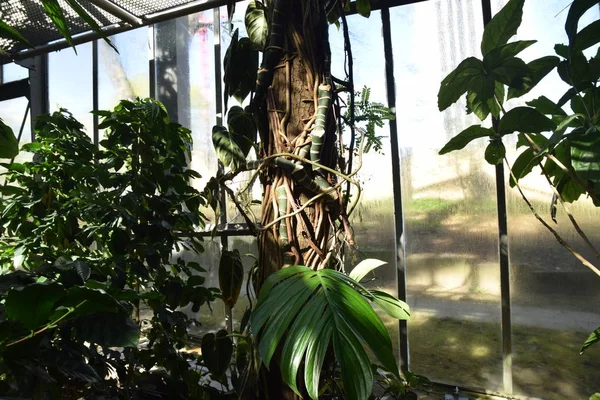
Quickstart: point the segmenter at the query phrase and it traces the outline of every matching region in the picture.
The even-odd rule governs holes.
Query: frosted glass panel
[[[71,48],[48,54],[48,70],[49,102],[50,112],[56,111],[60,108],[66,108],[80,122],[84,125],[89,136],[93,136],[93,118],[90,112],[93,108],[92,69],[92,43],[87,43],[76,47],[77,53]]]
[[[215,93],[216,89],[215,58],[214,46],[215,42],[213,9],[192,15],[190,21],[196,21],[190,26],[189,49],[189,71],[191,127],[194,142],[192,154],[191,167],[202,175],[202,179],[194,181],[194,186],[202,190],[210,178],[217,174],[217,157],[213,147],[211,135],[212,129],[216,122],[216,106]],[[206,211],[213,224],[215,221],[215,214],[211,211]]]
[[[598,375],[600,368],[600,348],[592,347],[581,356],[579,350],[589,333],[600,326],[600,278],[585,267],[557,242],[553,235],[536,220],[516,189],[510,189],[507,184],[511,270],[511,289],[513,317],[513,376],[515,393],[549,399],[583,399],[600,390]],[[527,0],[524,7],[523,24],[515,40],[537,39],[538,42],[522,53],[526,62],[553,53],[554,43],[568,43],[564,29],[568,2],[553,0]],[[600,262],[584,244],[575,231],[563,209],[558,205],[557,224],[552,223],[549,210],[553,193],[537,167],[528,178],[520,181],[521,187],[540,215],[568,242],[598,267]],[[583,199],[569,206],[575,217],[596,248],[600,247],[600,211],[589,201]],[[508,103],[507,107],[512,108],[543,94],[556,102],[568,88],[554,71],[528,95]],[[580,28],[599,18],[599,7],[594,7],[581,19]],[[513,161],[522,150],[516,151],[515,137],[506,139],[509,161]],[[505,2],[497,1],[495,11]]]
[[[238,330],[240,322],[246,309],[250,306],[250,302],[247,295],[247,282],[248,274],[254,263],[254,259],[247,254],[256,256],[258,252],[256,238],[252,237],[232,237],[228,238],[229,250],[238,249],[244,266],[244,280],[238,301],[232,311],[234,329]],[[226,307],[221,299],[216,299],[210,306],[206,305],[202,306],[198,313],[191,312],[191,305],[183,309],[189,317],[194,318],[200,322],[200,326],[191,331],[197,335],[203,332],[221,329],[226,327],[227,315]],[[221,251],[221,240],[217,238],[213,239],[205,238],[204,243],[205,251],[198,256],[193,256],[186,253],[186,259],[191,261],[192,259],[200,264],[207,272],[203,274],[206,278],[205,287],[219,287],[219,281],[218,274]],[[250,285],[250,292],[253,306],[257,305],[254,293]]]
[[[502,386],[502,363],[500,341],[500,286],[497,241],[497,220],[494,183],[494,169],[483,161],[484,140],[474,142],[463,151],[443,156],[436,154],[448,140],[475,121],[464,114],[464,100],[442,113],[437,110],[437,94],[441,80],[465,58],[478,53],[483,24],[480,2],[459,2],[451,0],[436,0],[391,9],[391,21],[397,98],[397,115],[400,145],[406,249],[408,301],[414,311],[408,324],[410,369],[433,380],[466,386],[500,390]]]
[[[391,158],[388,124],[376,129],[376,136],[382,136],[383,147],[380,152],[372,150],[362,156],[362,167],[356,176],[363,189],[361,201],[350,218],[356,245],[348,248],[345,267],[349,270],[364,258],[377,258],[389,263],[375,271],[375,279],[367,283],[368,287],[385,291],[396,296],[397,290],[395,271],[393,196]],[[356,91],[364,90],[365,85],[370,89],[370,101],[387,104],[385,78],[385,66],[380,11],[373,11],[368,19],[355,15],[347,18],[354,65],[354,86]],[[342,80],[346,79],[344,64],[345,57],[343,31],[332,24],[329,30],[329,35],[332,58],[332,75]],[[388,329],[396,352],[398,345],[398,322],[380,312],[380,316]],[[342,139],[347,147],[350,143],[348,129]],[[359,162],[355,156],[352,169],[356,169]],[[342,92],[340,96],[347,102],[347,96]],[[356,197],[356,189],[352,188],[352,194]],[[340,113],[347,112],[345,108]]]
[[[114,108],[120,100],[138,97],[149,97],[148,28],[140,28],[109,37],[113,44],[119,51],[118,53],[102,40],[98,40],[98,59],[99,108],[103,110]]]

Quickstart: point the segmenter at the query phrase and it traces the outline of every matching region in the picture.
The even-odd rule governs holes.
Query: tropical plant
[[[208,200],[217,199],[223,187],[258,238],[258,266],[253,277],[253,286],[258,293],[270,275],[290,265],[303,265],[314,272],[323,269],[343,270],[344,264],[344,248],[355,245],[349,219],[360,198],[361,188],[355,177],[362,164],[364,147],[378,148],[380,143],[374,129],[385,118],[393,117],[392,113],[369,100],[369,89],[363,90],[356,105],[353,77],[352,53],[345,13],[349,11],[349,2],[310,0],[290,2],[280,0],[258,1],[249,2],[244,19],[248,37],[239,37],[239,30],[235,30],[224,58],[224,95],[226,108],[230,96],[241,103],[249,96],[249,103],[247,107],[233,106],[227,111],[227,126],[214,126],[212,133],[213,145],[224,168],[208,185],[205,193]],[[256,223],[245,211],[243,201],[226,184],[242,172],[254,170],[250,183],[258,177],[263,188],[260,223]],[[348,65],[346,77],[333,77],[330,68],[332,60],[329,45],[329,23],[335,23],[343,29]],[[257,396],[286,399],[299,398],[286,386],[290,377],[281,376],[278,368],[273,367],[257,381],[269,381],[268,388],[260,388]],[[274,365],[286,366],[280,358],[280,349],[272,353],[258,352]],[[369,0],[356,2],[358,13],[368,18],[371,7]],[[340,92],[348,95],[347,113],[342,113]],[[344,127],[349,131],[347,144],[343,139]],[[352,396],[362,396],[365,392],[364,386]],[[235,2],[230,2],[228,9],[231,17]],[[218,212],[219,202],[211,200],[211,204]],[[372,380],[371,372],[360,379]],[[251,324],[252,333],[257,334],[259,330]],[[327,270],[314,276],[326,275],[332,272]],[[259,52],[263,56],[259,65]]]
[[[403,302],[385,292],[367,289],[359,283],[370,271],[386,263],[373,259],[366,259],[354,268],[349,275],[330,269],[314,270],[305,266],[290,266],[269,276],[262,287],[256,308],[251,314],[250,323],[252,332],[256,337],[259,354],[265,365],[273,367],[271,361],[278,348],[282,347],[279,362],[282,379],[299,395],[306,393],[313,399],[318,399],[320,394],[322,371],[332,370],[334,360],[339,366],[344,397],[351,400],[367,399],[371,393],[374,379],[371,363],[367,352],[363,346],[367,346],[385,370],[390,372],[396,379],[401,380],[392,347],[392,343],[385,326],[373,309],[370,302],[394,319],[409,319],[409,307]],[[298,372],[304,370],[303,386],[298,385]]]
[[[599,3],[594,0],[576,0],[570,5],[565,26],[568,44],[557,44],[554,49],[557,55],[546,56],[526,63],[516,55],[533,44],[535,40],[507,42],[516,32],[521,23],[524,0],[510,0],[485,27],[481,44],[482,59],[471,57],[464,60],[442,81],[438,96],[438,105],[441,112],[466,94],[467,113],[473,113],[483,122],[491,115],[491,126],[474,125],[467,128],[453,138],[441,149],[440,155],[461,149],[476,138],[489,137],[489,143],[485,151],[485,158],[490,164],[499,165],[505,161],[504,137],[516,133],[518,134],[517,148],[524,148],[510,169],[510,186],[515,186],[538,220],[555,236],[558,241],[589,269],[600,276],[600,270],[575,250],[538,214],[519,186],[518,181],[532,172],[538,166],[554,193],[551,216],[554,220],[557,200],[563,205],[571,222],[590,250],[600,259],[600,254],[579,226],[566,205],[584,195],[590,198],[596,206],[600,206],[600,91],[598,84],[600,77],[600,50],[589,58],[583,52],[600,42],[600,21],[595,21],[579,30],[579,21],[585,12]],[[555,69],[569,88],[556,103],[544,95],[530,101],[526,105],[504,110],[505,99],[518,98],[528,93],[547,75]],[[581,352],[598,340],[598,329],[585,342]],[[571,110],[563,109],[568,104]]]
[[[83,126],[64,110],[36,120],[37,142],[25,145],[23,150],[34,153],[34,162],[6,164],[8,185],[2,186],[2,239],[0,253],[3,269],[0,279],[0,375],[0,394],[37,398],[64,398],[69,393],[78,398],[202,398],[212,389],[201,387],[206,371],[193,366],[205,362],[193,354],[183,351],[189,340],[188,329],[193,322],[178,307],[191,304],[194,311],[216,298],[218,290],[204,287],[203,269],[197,262],[184,260],[181,251],[185,249],[193,254],[203,249],[194,232],[205,220],[199,209],[206,200],[188,182],[199,174],[187,168],[191,145],[190,131],[170,122],[163,105],[153,100],[122,101],[114,110],[97,112],[104,118],[100,126],[107,133],[101,150],[97,150],[83,130]]]

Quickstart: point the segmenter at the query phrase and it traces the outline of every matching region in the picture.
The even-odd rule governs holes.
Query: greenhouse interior
[[[11,0],[0,3],[0,153],[1,161],[0,318],[0,399],[454,399],[600,399],[600,3],[596,0],[159,0]]]

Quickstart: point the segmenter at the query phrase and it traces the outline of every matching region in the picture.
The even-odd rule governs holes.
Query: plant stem
[[[559,160],[553,155],[549,153],[546,153],[543,155],[552,161],[564,172],[572,179],[583,188],[586,193],[597,203],[600,204],[600,199],[597,194],[589,191],[586,184],[574,173],[570,170]],[[524,136],[529,143],[532,148],[539,154],[541,149],[532,139],[527,133],[524,133]]]
[[[47,324],[43,327],[27,336],[21,338],[17,340],[6,345],[6,348],[17,344],[27,340],[47,330],[55,328],[57,324],[75,311],[80,306],[87,302],[87,300],[83,300],[83,301],[76,305],[75,307],[69,308],[67,312],[57,319]]]
[[[349,148],[347,170],[349,174],[352,171],[353,157],[355,142],[355,129],[354,125],[355,115],[354,83],[353,74],[353,58],[348,26],[346,15],[341,3],[338,3],[341,10],[341,17],[343,26],[344,44],[345,54],[347,62],[347,69],[346,73],[348,81],[349,98],[350,128],[351,132]],[[343,205],[347,207],[350,197],[350,182],[347,182],[346,194]]]
[[[565,203],[563,198],[556,188],[552,183],[541,162],[537,164],[540,166],[540,167],[544,176],[545,177],[554,193],[559,200],[562,206],[575,229],[585,242],[588,246],[595,254],[596,258],[600,259],[600,254],[598,251],[581,228]]]
[[[538,220],[555,236],[556,240],[580,261],[583,265],[587,267],[599,276],[600,276],[600,270],[592,264],[585,258],[575,250],[559,235],[557,231],[552,228],[543,218],[541,218],[531,203],[527,198],[523,192],[518,182],[511,169],[507,159],[504,158],[509,170],[512,177],[519,192],[531,211]]]

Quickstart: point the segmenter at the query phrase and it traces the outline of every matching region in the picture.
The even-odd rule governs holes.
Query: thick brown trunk
[[[288,0],[281,11],[285,17],[285,39],[279,62],[275,68],[272,82],[261,108],[264,114],[258,118],[268,122],[268,138],[260,156],[265,157],[283,153],[299,155],[303,146],[310,146],[311,136],[315,121],[318,102],[317,88],[328,83],[329,68],[328,64],[327,23],[318,0]],[[270,167],[266,169],[262,179],[264,189],[261,221],[263,226],[271,226],[259,235],[258,243],[260,267],[257,287],[272,273],[291,264],[306,265],[315,269],[326,267],[326,261],[333,221],[336,217],[332,212],[331,196],[324,196],[306,206],[308,201],[317,194],[309,190],[288,172],[271,162]],[[266,382],[260,382],[270,399],[300,399],[282,381],[276,356],[269,371],[263,371]],[[335,147],[335,124],[330,121],[327,125],[326,142],[331,152]],[[311,165],[304,163],[311,180],[316,177]],[[284,194],[287,199],[286,210],[279,210],[283,203],[277,201]],[[335,157],[321,157],[328,160],[328,166],[335,169]],[[336,177],[322,172],[322,177],[333,184]],[[283,157],[297,164],[302,164],[298,158]],[[274,224],[274,220],[284,214],[289,216]],[[288,241],[282,240],[282,235],[287,236]]]

